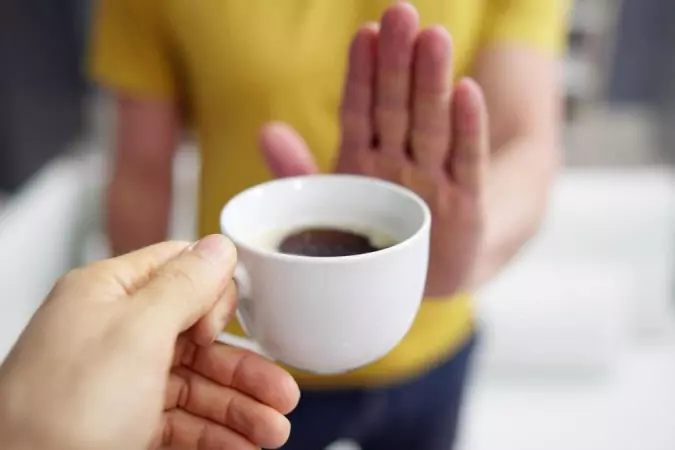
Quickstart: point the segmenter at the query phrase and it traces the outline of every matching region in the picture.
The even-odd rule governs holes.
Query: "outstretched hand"
[[[420,30],[418,16],[413,6],[406,3],[396,3],[385,12],[379,24],[367,24],[359,30],[352,41],[340,115],[342,128],[341,139],[335,170],[340,173],[360,174],[395,182],[416,192],[429,204],[433,215],[431,251],[426,294],[433,297],[449,295],[464,287],[473,271],[482,236],[484,187],[489,155],[487,112],[481,89],[474,81],[465,78],[452,87],[451,37],[443,27],[432,27]],[[272,123],[265,126],[261,133],[261,149],[272,172],[278,177],[312,174],[318,171],[314,158],[301,137],[286,124]]]

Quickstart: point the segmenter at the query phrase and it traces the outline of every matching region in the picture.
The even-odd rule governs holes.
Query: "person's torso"
[[[292,0],[268,1],[214,0],[204,1],[168,0],[167,19],[172,43],[177,53],[178,70],[184,75],[184,93],[202,152],[202,175],[199,212],[199,235],[219,232],[219,211],[228,200],[243,189],[271,178],[258,151],[257,136],[261,126],[268,121],[282,121],[291,125],[304,137],[323,171],[330,171],[337,147],[339,130],[338,111],[346,65],[348,47],[355,31],[364,23],[377,20],[391,0]],[[385,358],[370,366],[339,377],[315,377],[305,374],[294,373],[302,383],[364,385],[377,384],[413,375],[448,355],[465,340],[471,331],[471,316],[468,296],[459,296],[451,301],[425,302],[412,329],[401,344]],[[420,13],[422,25],[441,24],[451,31],[453,39],[454,78],[469,73],[480,43],[487,0],[413,0]],[[242,332],[236,323],[229,331]]]

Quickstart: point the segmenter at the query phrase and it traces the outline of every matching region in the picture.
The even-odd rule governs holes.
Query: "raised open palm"
[[[430,262],[426,294],[430,296],[446,296],[462,288],[472,273],[482,236],[483,222],[483,188],[489,153],[487,114],[481,90],[475,82],[465,79],[452,86],[451,38],[445,28],[433,27],[420,30],[417,12],[408,3],[396,3],[384,13],[380,25],[368,24],[359,30],[352,41],[341,109],[341,140],[335,171],[370,176],[398,183],[416,192],[428,203],[433,214]],[[261,148],[269,165],[275,176],[282,177],[316,173],[318,169],[311,153],[300,136],[285,124],[273,123],[265,126],[261,134]]]

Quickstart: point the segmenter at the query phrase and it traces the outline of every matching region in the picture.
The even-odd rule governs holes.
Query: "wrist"
[[[3,450],[31,450],[33,449],[48,450],[47,447],[37,445],[33,445],[20,439],[18,430],[6,422],[10,419],[3,413],[0,417],[0,421],[3,421],[0,425],[0,442]]]
[[[21,386],[12,385],[11,380],[3,379],[0,382],[0,449],[5,450],[61,450],[69,447],[60,445],[56,439],[47,439],[48,430],[44,426],[42,411],[32,411],[24,405],[28,402],[11,393],[21,392]]]
[[[61,439],[48,438],[32,425],[27,427],[13,426],[9,425],[0,425],[0,441],[3,450],[72,450],[79,447],[69,444]],[[0,420],[6,420],[5,416],[0,416]]]

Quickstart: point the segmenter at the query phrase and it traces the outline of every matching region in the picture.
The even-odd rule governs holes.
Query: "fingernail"
[[[192,247],[191,251],[195,252],[208,261],[212,263],[219,263],[231,259],[235,251],[234,247],[230,241],[222,235],[215,234],[205,237],[199,241]]]

